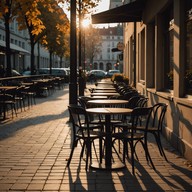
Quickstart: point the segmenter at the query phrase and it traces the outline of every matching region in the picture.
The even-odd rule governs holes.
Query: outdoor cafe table
[[[93,100],[94,99],[98,99],[96,100],[101,99],[107,99],[109,97],[105,96],[85,96],[88,97]]]
[[[109,88],[114,87],[113,83],[108,83],[102,82],[104,83],[98,83],[97,82],[96,87],[111,87]]]
[[[7,91],[17,89],[18,86],[0,86],[0,91],[2,94],[6,94]],[[6,118],[6,114],[5,105],[2,106],[4,106],[3,111],[3,120],[7,119]]]
[[[116,88],[112,87],[97,87],[93,88],[93,90],[116,90]]]
[[[116,90],[112,90],[104,89],[102,90],[93,90],[93,93],[117,93],[117,91]]]
[[[112,106],[113,105],[121,105],[129,103],[128,102],[128,100],[113,99],[104,99],[100,100],[99,99],[95,100],[90,100],[89,99],[88,104],[100,106],[106,105],[104,106],[108,105]]]
[[[97,114],[104,115],[105,117],[106,136],[105,145],[106,154],[105,155],[105,162],[103,163],[93,162],[91,165],[92,168],[104,169],[109,170],[117,169],[125,167],[125,166],[126,165],[119,161],[120,162],[113,162],[112,164],[112,141],[111,126],[110,128],[111,122],[111,116],[113,115],[117,115],[130,114],[132,111],[132,109],[126,108],[90,108],[86,109],[87,113],[92,114]]]
[[[120,94],[116,92],[117,93],[106,93],[100,92],[102,93],[91,93],[91,96],[108,96],[106,97],[115,96],[119,96]]]
[[[96,83],[99,85],[100,84],[107,84],[111,85],[115,84],[111,81],[101,81]]]

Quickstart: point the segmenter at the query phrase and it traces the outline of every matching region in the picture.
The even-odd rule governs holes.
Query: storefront
[[[124,22],[124,43],[125,47],[124,52],[124,66],[123,73],[129,77],[131,83],[142,93],[149,97],[149,105],[152,105],[158,102],[163,102],[168,104],[168,110],[166,114],[165,128],[163,132],[164,135],[170,143],[184,155],[187,159],[192,160],[192,143],[191,139],[192,135],[192,121],[191,117],[192,109],[192,94],[191,90],[192,86],[192,0],[187,0],[183,1],[179,0],[163,0],[159,1],[149,0],[138,0],[109,11],[111,18],[107,16],[107,12],[103,12],[106,22]],[[93,22],[102,22],[102,13],[93,16]],[[116,15],[116,18],[112,17]]]

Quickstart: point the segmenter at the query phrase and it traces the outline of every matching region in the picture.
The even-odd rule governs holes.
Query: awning
[[[96,14],[92,15],[92,24],[112,23],[133,22],[138,22],[142,20],[142,14],[145,4],[145,0],[139,0],[132,2],[118,7],[113,9]]]
[[[16,53],[23,54],[30,54],[30,52],[14,44],[10,43],[10,45],[11,51]],[[0,49],[1,51],[5,51],[6,45],[5,41],[1,40],[0,41]]]

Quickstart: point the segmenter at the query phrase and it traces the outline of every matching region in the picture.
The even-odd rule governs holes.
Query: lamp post
[[[77,104],[77,56],[76,39],[76,1],[72,0],[70,2],[71,11],[70,14],[71,21],[70,30],[70,75],[69,92],[69,104]]]
[[[82,32],[82,4],[81,0],[79,0],[79,94],[80,96],[84,96],[84,80],[82,76],[82,56],[81,52],[82,53],[81,51],[82,41],[81,42],[82,38],[82,34],[81,36]]]

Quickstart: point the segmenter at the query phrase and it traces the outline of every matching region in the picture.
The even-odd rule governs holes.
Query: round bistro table
[[[91,165],[92,168],[102,169],[111,170],[123,168],[126,167],[124,166],[126,165],[119,161],[119,162],[112,163],[112,139],[111,126],[110,128],[111,122],[111,116],[114,115],[130,114],[132,111],[132,109],[126,108],[90,108],[86,109],[87,113],[92,114],[100,114],[105,116],[106,137],[105,146],[106,153],[105,156],[105,162],[103,163],[93,162]]]

